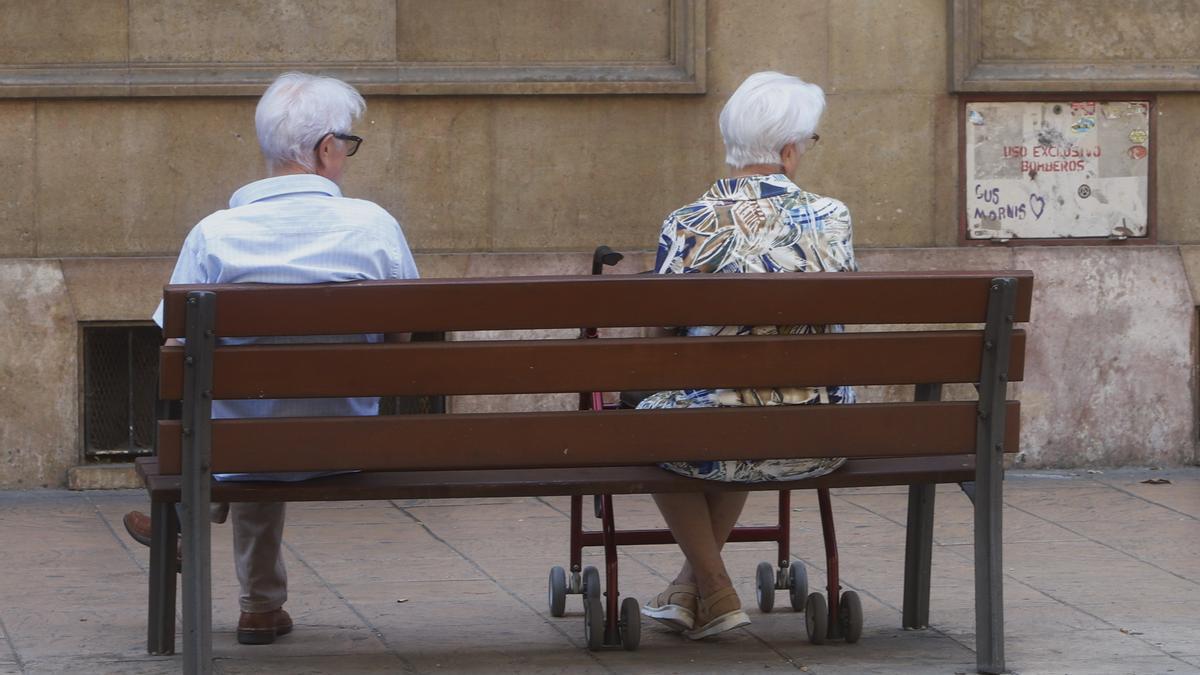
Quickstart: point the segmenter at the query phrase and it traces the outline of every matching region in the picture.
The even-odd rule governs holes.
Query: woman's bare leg
[[[748,496],[748,492],[709,492],[704,494],[708,507],[713,537],[717,544],[719,551],[723,548],[743,509]],[[684,564],[673,582],[679,584],[695,584],[696,580],[691,563],[685,558]]]
[[[683,493],[679,494],[655,494],[654,499],[668,526],[690,565],[690,571],[701,596],[709,595],[732,584],[720,555],[721,545],[714,535],[713,521],[706,496],[702,493]]]

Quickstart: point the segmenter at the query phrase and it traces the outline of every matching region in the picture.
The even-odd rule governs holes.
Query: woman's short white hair
[[[315,169],[314,147],[327,133],[349,133],[354,120],[361,116],[366,107],[364,99],[351,85],[334,78],[293,72],[281,75],[268,88],[257,105],[255,116],[256,133],[260,147],[269,164],[292,162],[311,170]]]
[[[820,87],[795,77],[772,71],[751,74],[733,93],[720,114],[719,125],[726,148],[726,162],[736,169],[755,164],[779,164],[782,147],[795,142],[799,151],[805,150],[802,142],[815,132],[825,106],[825,95]]]

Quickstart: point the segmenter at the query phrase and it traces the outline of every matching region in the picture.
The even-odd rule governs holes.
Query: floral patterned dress
[[[655,269],[660,274],[716,273],[827,272],[858,270],[853,253],[850,215],[843,202],[804,191],[782,174],[718,180],[699,200],[670,214],[663,224]],[[740,389],[695,389],[664,391],[650,395],[639,404],[638,409],[780,405],[841,404],[855,402],[855,391],[847,386]],[[666,469],[689,477],[730,482],[756,482],[810,478],[834,471],[844,463],[844,458],[675,462],[661,465]],[[800,334],[841,332],[842,326],[775,325],[767,326],[703,326],[686,328],[688,336]]]

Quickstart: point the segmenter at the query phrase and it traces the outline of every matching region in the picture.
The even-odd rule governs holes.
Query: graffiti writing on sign
[[[1146,101],[1106,100],[968,101],[962,125],[965,179],[961,185],[966,239],[1002,242],[1027,239],[1108,237],[1128,229],[1130,238],[1146,236],[1148,229],[1148,195],[1154,151],[1151,135],[1151,104]]]
[[[1020,166],[1021,173],[1031,173],[1080,172],[1089,169],[1087,159],[1099,158],[1102,153],[1100,146],[1082,147],[1073,144],[1059,145],[1044,145],[1039,143],[1031,146],[1016,145],[1003,147],[1002,151],[1004,159],[1021,159]]]
[[[1000,187],[985,188],[982,184],[975,184],[974,189],[975,198],[983,202],[984,207],[975,207],[973,215],[975,221],[984,221],[1025,220],[1030,214],[1036,220],[1041,218],[1045,208],[1045,200],[1041,195],[1035,194],[1028,195],[1027,199],[1023,197],[1017,201],[1003,198]]]

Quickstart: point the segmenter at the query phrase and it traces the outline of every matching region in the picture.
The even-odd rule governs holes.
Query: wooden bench
[[[1017,450],[1019,403],[1006,399],[1006,383],[1023,378],[1025,335],[1012,324],[1029,320],[1033,274],[1020,272],[884,274],[879,273],[570,277],[375,282],[301,286],[170,286],[165,289],[165,337],[187,338],[184,347],[163,347],[160,362],[160,396],[182,402],[182,420],[160,422],[156,458],[138,463],[151,498],[154,541],[151,548],[149,652],[174,652],[174,543],[182,521],[184,671],[208,673],[211,666],[210,501],[311,501],[645,493],[705,489],[764,489],[911,485],[905,579],[904,624],[916,628],[928,623],[934,484],[975,480],[975,542],[978,669],[990,673],[1004,671],[1000,551],[1003,453]],[[556,412],[211,420],[212,399],[417,395],[517,394],[715,387],[763,387],[807,384],[918,384],[918,402],[647,411]],[[524,331],[573,327],[797,324],[870,324],[873,332],[793,336],[577,340],[511,338],[507,339],[396,344],[268,344],[218,347],[219,337],[310,336],[395,332]],[[825,477],[788,484],[722,485],[674,476],[654,466],[664,461],[821,457],[849,456],[846,466]],[[339,470],[364,471],[300,483],[217,483],[210,473]],[[941,383],[979,383],[979,401],[940,402]],[[913,329],[930,324],[981,324],[970,330]],[[604,625],[607,643],[620,643],[621,625]]]

